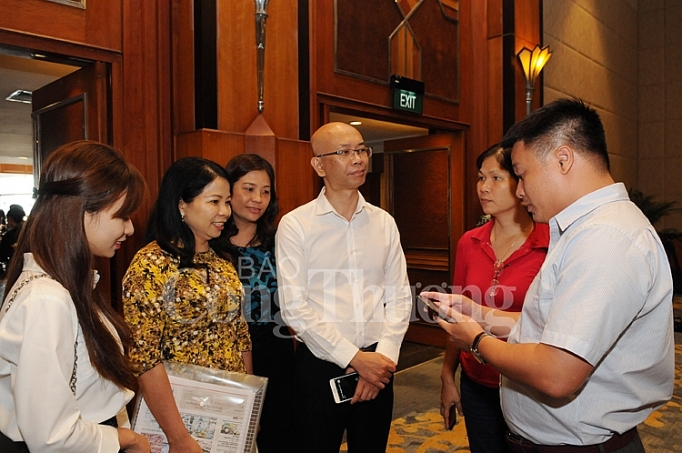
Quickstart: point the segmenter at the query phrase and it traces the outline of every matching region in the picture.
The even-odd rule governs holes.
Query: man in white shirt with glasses
[[[366,145],[358,130],[346,123],[330,123],[321,127],[310,139],[314,155],[310,162],[318,175],[324,179],[325,186],[317,198],[284,216],[279,225],[276,242],[279,294],[283,319],[295,332],[298,339],[296,389],[297,444],[300,451],[313,453],[338,452],[345,430],[349,452],[385,452],[392,415],[393,397],[393,378],[402,341],[408,326],[412,305],[412,298],[407,276],[405,259],[395,221],[387,212],[366,202],[358,189],[365,181],[372,148]],[[335,403],[329,382],[331,379],[353,371],[359,372],[359,381],[351,402]]]

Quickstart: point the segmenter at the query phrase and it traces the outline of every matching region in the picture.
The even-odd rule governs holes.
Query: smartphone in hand
[[[420,295],[418,295],[417,298],[426,307],[428,316],[431,320],[435,321],[439,318],[447,322],[451,322],[453,321],[439,311],[439,307],[433,302],[439,302],[432,299],[427,298]]]
[[[330,384],[334,398],[336,403],[342,403],[351,400],[354,395],[359,379],[359,375],[356,371],[352,373],[333,378],[330,380]]]
[[[452,430],[454,427],[456,423],[457,413],[456,405],[454,404],[450,407],[449,412],[449,416],[447,428],[448,430]]]

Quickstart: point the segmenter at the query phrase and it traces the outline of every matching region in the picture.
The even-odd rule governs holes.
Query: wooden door
[[[406,257],[409,280],[415,296],[425,290],[449,291],[452,279],[457,241],[464,231],[464,138],[461,132],[387,141],[384,144],[384,173],[382,181],[382,206],[394,216],[401,235],[401,242]],[[417,305],[415,300],[411,324],[405,340],[444,347],[445,333],[426,316],[422,306]]]

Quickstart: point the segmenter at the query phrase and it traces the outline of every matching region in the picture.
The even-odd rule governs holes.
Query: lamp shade
[[[549,45],[542,48],[537,44],[532,51],[525,47],[522,48],[517,55],[520,61],[522,66],[527,85],[534,88],[535,81],[545,65],[552,55],[552,53],[549,49]]]

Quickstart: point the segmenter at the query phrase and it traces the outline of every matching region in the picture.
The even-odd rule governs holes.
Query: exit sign
[[[418,114],[422,114],[423,108],[424,83],[423,82],[392,74],[390,82],[393,94],[393,108],[396,109]]]

